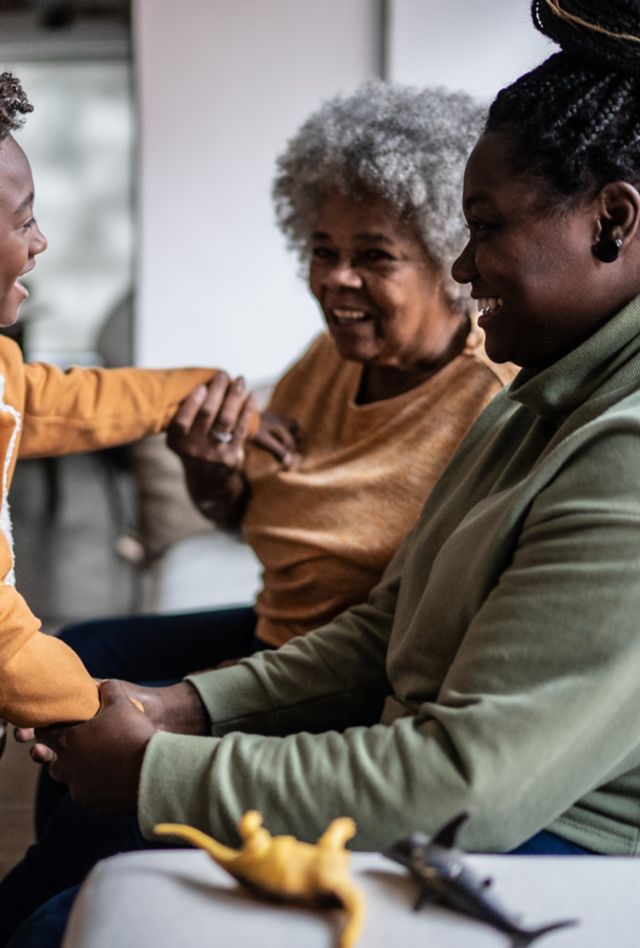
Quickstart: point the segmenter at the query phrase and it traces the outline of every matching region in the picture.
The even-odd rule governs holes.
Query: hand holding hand
[[[244,462],[245,444],[256,409],[253,395],[247,395],[244,378],[240,377],[232,381],[225,373],[219,372],[208,385],[200,385],[183,400],[167,430],[167,444],[187,465],[194,462],[210,465],[213,472],[218,467],[220,475],[227,476],[233,471],[240,470]]]
[[[36,740],[50,749],[56,755],[49,768],[50,775],[68,786],[71,797],[91,809],[101,812],[123,815],[135,815],[139,780],[145,749],[156,729],[148,714],[140,712],[134,705],[121,681],[106,681],[100,686],[101,708],[95,717],[84,723],[35,729]]]

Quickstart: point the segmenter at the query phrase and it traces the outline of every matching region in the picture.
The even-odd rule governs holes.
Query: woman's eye
[[[36,223],[36,219],[32,217],[22,225],[22,229],[27,230],[28,230],[33,227]]]
[[[482,237],[494,229],[495,225],[489,223],[484,221],[471,221],[465,226],[469,232],[470,236]]]
[[[312,258],[318,260],[328,260],[332,258],[336,254],[329,247],[323,246],[317,246],[312,248],[311,253]]]
[[[368,263],[384,262],[393,260],[393,257],[388,252],[378,248],[372,248],[360,254],[360,258],[363,262]]]

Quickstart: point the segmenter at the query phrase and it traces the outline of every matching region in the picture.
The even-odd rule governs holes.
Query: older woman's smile
[[[336,307],[329,310],[327,316],[329,323],[335,323],[339,325],[348,325],[372,319],[372,315],[360,309],[340,308]]]

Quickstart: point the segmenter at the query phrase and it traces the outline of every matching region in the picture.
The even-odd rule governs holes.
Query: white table
[[[273,945],[300,948],[334,948],[342,916],[337,910],[318,911],[265,903],[247,894],[203,853],[192,849],[124,854],[104,861],[93,870],[82,888],[71,917],[62,948],[262,948]],[[467,862],[476,871],[493,877],[495,894],[528,925],[536,926],[564,918],[577,917],[580,925],[548,935],[534,944],[552,948],[637,948],[640,944],[640,859],[606,857],[527,857],[471,856]],[[360,948],[509,948],[510,938],[484,925],[433,906],[412,912],[417,887],[402,868],[378,855],[353,854],[352,873],[367,897],[367,921]]]

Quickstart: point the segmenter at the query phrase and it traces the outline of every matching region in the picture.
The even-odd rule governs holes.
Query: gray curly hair
[[[445,292],[451,303],[460,303],[468,297],[468,289],[460,286],[450,276],[450,267],[466,242],[465,225],[461,209],[463,175],[466,158],[482,132],[486,111],[467,94],[435,88],[421,90],[380,81],[369,81],[350,95],[332,97],[310,116],[291,139],[277,161],[277,171],[272,191],[278,223],[289,243],[306,261],[309,241],[321,205],[328,193],[337,189],[348,195],[384,197],[408,223],[412,223],[430,258],[442,271]]]

